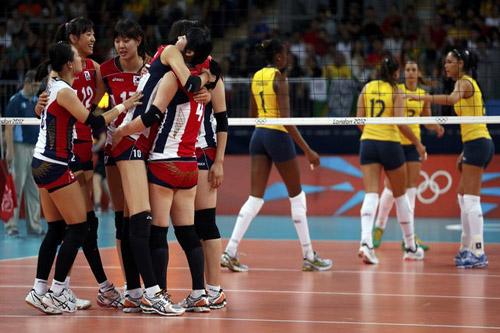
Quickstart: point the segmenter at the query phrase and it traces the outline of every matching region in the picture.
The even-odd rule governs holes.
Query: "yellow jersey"
[[[252,94],[258,111],[258,118],[281,118],[278,102],[278,97],[275,92],[273,83],[276,75],[279,71],[277,68],[271,67],[265,67],[254,74],[251,85]],[[256,127],[267,128],[278,130],[285,132],[288,132],[283,125],[256,125]]]
[[[481,90],[475,80],[469,76],[465,75],[461,78],[470,82],[473,87],[473,95],[468,98],[461,98],[454,106],[455,113],[459,116],[485,116],[485,110],[483,102]],[[470,141],[481,138],[485,138],[492,139],[487,128],[486,124],[460,124],[462,142]]]
[[[394,88],[387,82],[380,80],[374,80],[365,85],[363,98],[365,109],[365,117],[393,117],[393,94]],[[382,141],[400,142],[400,134],[396,125],[388,125],[382,124],[380,125],[370,124],[365,126],[360,140],[366,140],[366,139]]]
[[[424,101],[420,101],[405,99],[404,106],[404,117],[420,117],[424,107]],[[422,96],[426,94],[425,90],[417,87],[416,91],[408,90],[405,84],[399,84],[398,87],[406,94],[412,94]],[[421,132],[419,124],[410,124],[408,126],[419,140],[421,139]],[[405,136],[401,132],[401,145],[412,145],[413,143]]]

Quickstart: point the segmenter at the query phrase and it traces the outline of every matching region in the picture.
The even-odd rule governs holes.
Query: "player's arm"
[[[459,79],[455,84],[454,89],[452,93],[448,95],[409,95],[409,98],[413,100],[420,100],[434,104],[445,105],[453,105],[457,103],[460,99],[470,97],[473,93],[473,89],[472,85],[469,81],[464,79]]]
[[[184,59],[180,51],[173,45],[169,45],[162,51],[161,58],[161,62],[165,65],[170,66],[172,70],[175,74],[181,83],[181,84],[187,92],[195,92],[208,83],[210,79],[210,75],[206,72],[202,72],[199,76],[193,76],[184,61]]]
[[[403,135],[409,139],[416,148],[419,154],[422,162],[427,159],[427,155],[425,147],[413,132],[408,125],[397,125],[400,131]],[[393,110],[394,117],[404,117],[404,98],[403,100],[404,92],[398,88],[393,95],[393,104],[394,112]]]
[[[286,75],[282,73],[277,73],[274,80],[273,86],[276,94],[278,98],[278,106],[281,118],[290,118],[290,109],[289,96],[288,81]],[[298,130],[295,125],[284,125],[290,135],[294,141],[301,149],[304,153],[308,159],[310,163],[312,168],[316,167],[320,165],[320,161],[319,156],[315,151],[311,149]]]
[[[225,89],[223,81],[219,80],[211,93],[212,97],[212,105],[214,112],[214,116],[216,120],[216,131],[217,145],[215,159],[213,164],[208,173],[208,180],[213,188],[218,188],[222,183],[224,174],[223,171],[223,164],[224,160],[228,134],[228,122],[227,109],[225,95]]]
[[[92,103],[91,111],[94,111],[97,107],[97,106],[106,92],[106,87],[103,80],[100,69],[100,65],[92,59],[96,73],[96,92],[94,97]]]
[[[121,113],[134,106],[139,105],[142,94],[136,93],[131,97],[102,115],[96,116],[91,112],[89,112],[78,98],[75,92],[72,89],[66,88],[60,91],[57,95],[57,100],[58,104],[65,108],[74,117],[80,122],[90,126],[92,129],[97,131],[103,128],[113,120]]]
[[[360,118],[366,117],[366,110],[364,102],[365,87],[364,86],[361,92],[358,97],[357,104],[357,108],[356,117],[362,117]],[[358,125],[358,129],[359,128],[361,132],[363,132],[364,126],[362,125]]]
[[[444,128],[442,125],[436,124],[425,124],[424,126],[428,129],[435,132],[438,138],[441,138],[444,134]],[[421,116],[425,117],[429,117],[432,115],[431,112],[430,102],[424,102],[423,110],[422,111]]]

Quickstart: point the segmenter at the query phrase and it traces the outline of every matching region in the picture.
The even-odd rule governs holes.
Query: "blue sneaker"
[[[463,258],[461,262],[461,266],[456,265],[458,266],[456,267],[463,268],[484,268],[488,266],[488,259],[486,255],[484,253],[479,256],[477,256],[470,251],[468,251],[467,255]]]
[[[467,255],[470,251],[471,250],[465,249],[460,249],[459,251],[454,258],[455,265],[458,267],[463,267],[462,262],[463,260]]]

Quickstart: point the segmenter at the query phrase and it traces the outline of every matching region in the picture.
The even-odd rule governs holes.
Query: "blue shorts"
[[[462,163],[472,165],[483,168],[486,168],[491,161],[493,157],[495,148],[492,139],[480,138],[471,141],[463,142],[463,154]]]
[[[404,151],[405,161],[408,162],[421,162],[421,159],[419,154],[417,150],[415,145],[411,144],[409,145],[402,145],[403,151]]]
[[[278,163],[288,161],[296,157],[296,152],[294,142],[288,133],[277,130],[265,128],[255,128],[250,141],[249,151],[251,155],[265,155],[270,158],[273,162]]]
[[[360,161],[361,165],[371,164],[375,163],[380,164],[384,167],[384,170],[388,171],[396,169],[402,166],[405,162],[405,158],[403,148],[399,142],[372,140],[362,140],[360,146]]]
[[[32,165],[32,172],[34,180],[38,187],[46,189],[50,193],[51,193],[72,183],[76,181],[76,179],[73,173],[70,169],[68,165],[65,165],[44,161],[33,157],[31,167]]]

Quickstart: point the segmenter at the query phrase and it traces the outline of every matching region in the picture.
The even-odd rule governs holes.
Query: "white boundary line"
[[[357,297],[362,296],[387,297],[401,297],[408,298],[408,297],[419,298],[454,299],[486,300],[499,301],[500,297],[467,296],[449,295],[439,295],[417,294],[402,294],[380,293],[345,292],[321,291],[311,291],[289,290],[268,290],[246,289],[228,289],[224,288],[225,291],[233,293],[268,294],[295,294],[299,295],[304,294],[308,295],[329,296],[353,296]],[[0,289],[30,289],[33,285],[4,285],[0,284]],[[71,289],[88,289],[95,290],[97,286],[80,286],[72,285]],[[192,289],[186,288],[169,288],[170,291],[189,291]]]
[[[211,321],[226,321],[249,322],[255,322],[287,324],[312,324],[335,325],[382,326],[403,327],[441,328],[462,329],[475,329],[500,330],[500,326],[486,326],[439,324],[405,323],[381,322],[349,321],[340,321],[330,320],[332,321],[320,320],[316,321],[312,320],[273,319],[257,318],[237,318],[215,317],[191,317],[187,316],[173,317],[166,318],[161,316],[141,316],[119,315],[108,316],[100,315],[64,315],[64,316],[53,317],[58,319],[61,318],[72,320],[77,319],[82,319],[86,320],[90,319],[123,320],[121,319],[142,320],[150,320],[154,319],[159,320],[180,320]],[[17,315],[1,314],[0,318],[29,318],[31,319],[38,318],[46,320],[47,316],[33,315]]]

